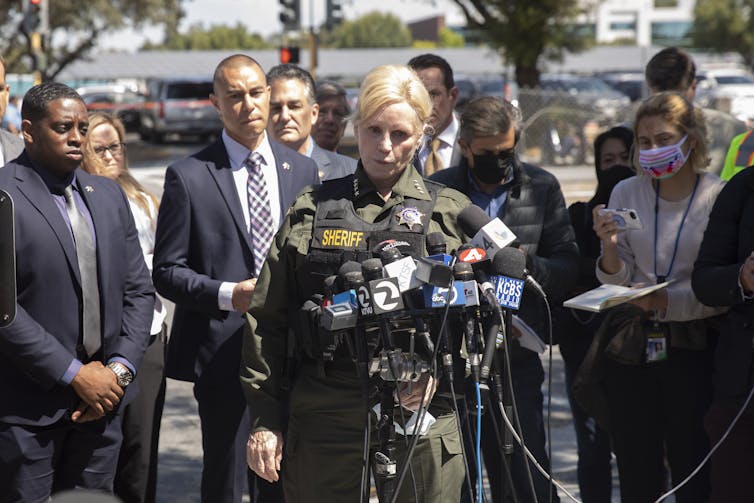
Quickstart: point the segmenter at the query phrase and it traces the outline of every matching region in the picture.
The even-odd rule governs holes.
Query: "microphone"
[[[325,278],[323,282],[323,299],[321,303],[322,307],[325,307],[333,304],[333,299],[332,299],[335,287],[335,284],[337,279],[337,275],[332,275]]]
[[[482,379],[488,379],[497,344],[497,336],[503,319],[501,306],[511,309],[519,309],[524,282],[522,279],[525,260],[524,254],[514,248],[504,248],[496,253],[492,261],[491,271],[494,283],[494,290],[493,297],[497,302],[501,323],[493,323],[487,333],[485,341],[485,350],[482,360],[480,372]]]
[[[398,248],[393,247],[380,250],[380,257],[384,265],[384,270],[387,276],[398,279],[399,288],[402,293],[418,288],[422,284],[415,274],[417,268],[416,263],[411,256],[405,256],[400,252]]]
[[[322,307],[322,316],[320,322],[320,326],[329,332],[333,332],[353,328],[358,324],[358,309],[357,292],[350,287],[346,276],[356,274],[361,275],[360,270],[354,272],[354,265],[361,269],[360,265],[355,262],[346,262],[341,267],[337,276],[331,276],[325,279],[325,291],[329,293]],[[341,291],[333,293],[336,287]],[[335,278],[334,282],[329,280]]]
[[[511,248],[505,248],[498,251],[494,256],[492,269],[495,274],[493,278],[495,289],[495,296],[501,306],[514,310],[518,310],[520,306],[525,281],[523,280],[526,260],[524,254],[518,250]]]
[[[485,250],[489,256],[494,256],[495,252],[511,244],[516,238],[515,234],[498,218],[491,219],[484,210],[475,205],[471,205],[464,208],[458,216],[458,224],[467,236],[473,236],[471,243],[476,246]]]
[[[379,258],[366,259],[362,264],[362,269],[366,284],[369,297],[369,304],[371,308],[371,314],[380,315],[404,309],[404,305],[397,278],[385,277],[382,262]]]
[[[441,232],[433,232],[426,235],[426,246],[428,255],[434,255],[445,254],[447,250],[446,242],[445,237]]]
[[[474,309],[472,315],[464,311],[462,318],[463,327],[471,373],[474,382],[478,382],[480,374],[480,358],[477,327],[480,315],[478,308],[479,302],[477,284],[474,278],[474,273],[471,264],[464,262],[456,262],[453,268],[454,276],[455,280],[464,286],[464,292],[466,299],[466,307]]]

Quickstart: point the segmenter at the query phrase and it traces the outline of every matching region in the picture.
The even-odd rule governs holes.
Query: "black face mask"
[[[509,151],[505,151],[498,154],[487,154],[479,155],[473,154],[473,163],[472,174],[480,181],[487,184],[496,184],[505,179],[514,163],[515,155]]]

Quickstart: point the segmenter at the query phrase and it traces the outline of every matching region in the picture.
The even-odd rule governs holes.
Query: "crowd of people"
[[[658,52],[645,68],[651,96],[639,104],[631,121],[602,132],[594,142],[597,189],[591,200],[567,206],[559,184],[551,172],[521,160],[517,148],[526,128],[518,108],[495,96],[474,98],[457,114],[458,91],[450,64],[435,54],[420,54],[404,64],[375,67],[363,79],[354,111],[338,82],[315,82],[309,72],[288,63],[265,70],[250,56],[237,53],[218,62],[209,98],[224,124],[221,136],[201,150],[168,166],[160,201],[130,174],[124,124],[105,113],[88,114],[80,95],[64,84],[46,81],[25,94],[16,131],[0,131],[0,187],[15,203],[16,318],[0,334],[0,502],[43,502],[68,489],[108,492],[125,502],[155,502],[160,424],[167,377],[193,383],[203,437],[202,502],[352,502],[368,500],[371,469],[383,502],[480,502],[482,458],[494,502],[560,502],[556,481],[550,479],[542,388],[545,374],[540,355],[523,344],[524,331],[560,347],[577,441],[579,497],[586,503],[611,502],[614,454],[623,502],[653,502],[672,488],[678,503],[754,500],[748,477],[754,474],[754,405],[750,401],[754,379],[754,240],[754,171],[746,168],[753,141],[742,124],[720,112],[694,107],[695,65],[685,50],[668,48]],[[501,222],[516,237],[504,249],[529,277],[508,338],[488,350],[495,378],[484,401],[479,394],[475,342],[458,334],[501,331],[494,314],[468,329],[425,312],[405,320],[372,311],[337,329],[322,328],[335,293],[371,291],[389,257],[459,256],[478,241],[466,218],[469,207]],[[598,314],[562,307],[562,301],[603,284],[664,287]],[[357,141],[358,161],[337,151],[349,119]],[[397,384],[397,362],[414,364],[414,352],[428,359]],[[0,117],[5,116],[10,91],[0,58]],[[642,227],[627,230],[609,209],[629,210]],[[162,297],[176,304],[169,335]],[[492,267],[482,260],[459,275]],[[523,442],[507,441],[506,423]],[[405,312],[417,313],[407,292]]]

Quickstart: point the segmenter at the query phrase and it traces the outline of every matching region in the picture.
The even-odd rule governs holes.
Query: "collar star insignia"
[[[420,194],[424,194],[424,190],[422,189],[421,185],[418,180],[414,179],[413,180],[414,187]]]
[[[358,198],[359,196],[359,182],[357,178],[355,176],[353,179],[353,187],[354,197]]]
[[[89,193],[91,193],[95,190],[94,189],[92,186],[88,185],[84,187],[84,190]]]
[[[406,207],[401,210],[396,216],[398,220],[399,225],[404,224],[410,229],[408,230],[413,230],[413,225],[422,225],[421,219],[425,215],[419,211],[417,207]]]

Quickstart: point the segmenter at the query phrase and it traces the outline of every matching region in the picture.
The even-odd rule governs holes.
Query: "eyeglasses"
[[[342,112],[338,110],[326,108],[320,108],[319,115],[326,117],[330,115],[335,122],[340,123],[344,122],[348,116]]]
[[[113,157],[118,157],[122,156],[125,151],[126,144],[121,142],[117,142],[111,144],[107,146],[102,146],[94,147],[93,150],[97,156],[102,158],[105,156],[105,152],[109,151]]]

